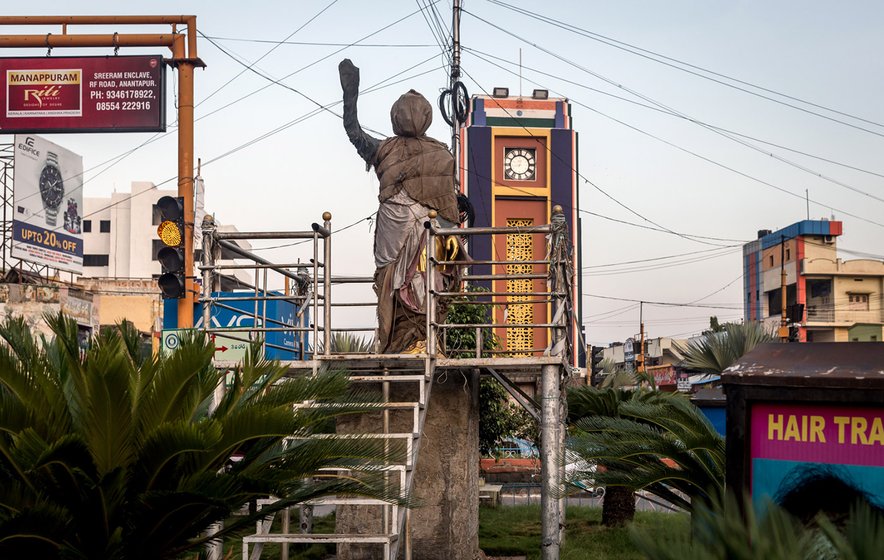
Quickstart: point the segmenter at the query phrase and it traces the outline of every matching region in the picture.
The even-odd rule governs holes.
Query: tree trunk
[[[605,526],[619,526],[624,524],[633,520],[636,508],[635,503],[635,493],[629,488],[621,486],[607,486],[603,500],[602,517],[602,524]]]

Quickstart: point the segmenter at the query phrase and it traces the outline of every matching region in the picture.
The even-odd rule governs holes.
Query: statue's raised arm
[[[358,121],[357,106],[360,79],[359,70],[349,59],[344,59],[339,65],[340,80],[343,92],[343,122],[345,130],[351,142],[355,147],[360,157],[365,161],[368,166],[376,165],[376,156],[381,140],[373,137],[364,131]]]

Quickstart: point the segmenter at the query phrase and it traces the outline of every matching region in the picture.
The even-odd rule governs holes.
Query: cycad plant
[[[598,389],[590,387],[580,387],[569,392],[569,411],[573,435],[569,446],[589,461],[604,466],[604,470],[595,474],[596,481],[608,485],[606,500],[613,488],[644,490],[689,512],[696,503],[706,501],[724,486],[725,452],[724,441],[701,412],[683,394],[665,393],[645,388],[629,389]]]
[[[865,503],[856,503],[842,527],[837,526],[822,513],[812,523],[805,525],[778,506],[768,502],[762,514],[757,514],[748,498],[744,498],[742,504],[730,493],[723,499],[714,495],[709,502],[699,505],[692,514],[693,531],[690,535],[673,533],[669,538],[652,537],[635,528],[631,530],[633,540],[641,553],[650,560],[753,560],[760,557],[769,560],[836,560],[871,560],[880,558],[884,547],[884,516],[881,511]]]
[[[292,408],[302,401],[337,401],[345,398],[348,388],[347,376],[339,372],[287,380],[281,366],[261,359],[260,344],[254,344],[240,368],[229,374],[229,388],[216,404],[212,400],[219,377],[211,362],[214,349],[198,334],[169,356],[141,359],[135,329],[125,324],[99,335],[84,354],[78,346],[76,323],[60,315],[45,317],[55,337],[36,339],[21,319],[6,319],[0,330],[0,414],[0,558],[173,559],[208,542],[207,528],[258,498],[273,495],[280,499],[261,514],[234,518],[212,537],[219,538],[253,524],[257,516],[328,493],[375,493],[377,478],[315,477],[324,466],[371,470],[368,465],[383,454],[374,442],[309,437],[330,415],[348,411],[341,407],[323,411]]]
[[[684,365],[689,368],[711,374],[719,374],[759,344],[770,342],[774,340],[773,334],[767,329],[763,323],[751,321],[743,323],[725,323],[721,332],[712,332],[697,340],[692,340],[685,344],[680,344],[679,348],[685,355]]]

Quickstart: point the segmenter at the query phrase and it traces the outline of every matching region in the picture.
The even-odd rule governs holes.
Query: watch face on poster
[[[57,163],[57,155],[50,152],[46,162],[40,174],[39,181],[39,188],[40,192],[46,212],[46,223],[50,226],[55,226],[57,218],[58,210],[64,198],[64,187],[62,175]]]
[[[504,170],[506,178],[512,180],[536,180],[536,150],[532,148],[506,148],[504,156]]]

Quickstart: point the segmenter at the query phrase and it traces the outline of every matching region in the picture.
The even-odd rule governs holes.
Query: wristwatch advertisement
[[[64,184],[56,153],[48,151],[45,164],[41,172],[39,180],[39,188],[45,210],[45,221],[48,226],[56,226],[58,211],[64,196]]]
[[[65,148],[36,135],[16,135],[14,142],[14,177],[13,188],[12,257],[51,268],[82,274],[83,262],[82,216],[83,208],[83,162],[81,156]]]

